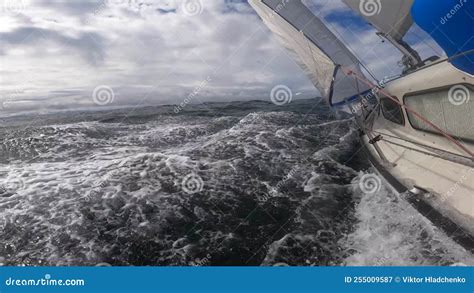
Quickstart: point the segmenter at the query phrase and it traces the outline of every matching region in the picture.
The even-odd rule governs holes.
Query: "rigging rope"
[[[359,62],[355,63],[358,64],[363,67],[362,68],[366,70],[366,71],[373,79],[375,81],[379,84],[379,80],[375,75],[370,69],[368,65],[365,65],[362,61],[362,60],[357,54],[351,47],[349,42],[345,41],[341,34],[338,31],[335,27],[328,22],[327,25],[328,27],[332,27],[333,33],[335,33],[336,37],[338,37],[341,41],[354,56],[357,60]]]
[[[411,113],[427,124],[453,143],[462,150],[468,154],[474,159],[474,153],[469,150],[465,146],[455,139],[450,135],[423,116],[405,105],[397,99],[394,98],[388,93],[382,89],[379,88],[379,92],[380,92],[388,98],[399,105],[407,111]],[[341,68],[347,76],[353,76],[357,79],[371,87],[375,88],[376,86],[366,79],[359,76],[351,70],[341,66]]]

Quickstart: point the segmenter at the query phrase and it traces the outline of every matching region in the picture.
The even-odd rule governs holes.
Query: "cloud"
[[[269,99],[272,87],[281,84],[286,85],[303,98],[319,95],[307,78],[282,48],[246,2],[237,0],[214,0],[210,1],[188,0],[103,0],[99,1],[67,0],[23,0],[24,7],[6,12],[0,21],[0,54],[2,86],[0,93],[3,100],[29,101],[21,105],[33,105],[36,99],[40,107],[81,107],[94,106],[92,94],[97,86],[106,85],[112,88],[116,96],[114,106],[161,103],[179,104],[206,80],[210,80],[196,97],[196,101],[226,101],[238,99]],[[393,67],[388,66],[386,60],[396,63],[397,56],[361,21],[351,25],[344,23],[338,15],[350,13],[341,1],[319,0],[307,3],[315,12],[328,20],[332,29],[337,31],[358,55],[362,55],[375,71],[382,75],[390,72]],[[374,42],[381,45],[375,53]],[[430,46],[419,45],[424,49]]]
[[[76,36],[68,36],[58,31],[34,27],[24,26],[9,32],[0,33],[0,38],[2,41],[0,44],[0,51],[3,55],[8,54],[8,49],[15,50],[25,48],[32,48],[30,53],[35,55],[35,57],[39,57],[44,54],[47,54],[45,48],[55,48],[57,52],[72,50],[76,50],[79,54],[83,55],[84,60],[93,64],[97,64],[102,61],[104,57],[103,46],[103,38],[99,34],[93,33],[81,33]]]
[[[93,104],[91,97],[94,88],[100,85],[109,85],[116,93],[115,105],[146,103],[180,103],[204,80],[209,76],[211,81],[199,94],[198,100],[268,99],[272,87],[281,82],[293,88],[295,92],[306,91],[309,97],[318,95],[305,76],[274,40],[260,20],[244,1],[202,1],[199,13],[192,15],[185,10],[184,2],[174,1],[64,1],[40,0],[29,2],[21,12],[7,15],[6,26],[0,30],[1,43],[0,48],[3,67],[0,72],[5,86],[2,90],[3,99],[30,101],[38,100],[42,106],[63,104],[72,106]]]
[[[66,13],[73,16],[78,16],[90,13],[93,13],[98,10],[101,6],[105,4],[107,0],[93,1],[85,0],[87,1],[81,0],[70,0],[66,1],[50,0],[36,0],[34,3],[40,7],[47,8],[58,11],[61,13]]]

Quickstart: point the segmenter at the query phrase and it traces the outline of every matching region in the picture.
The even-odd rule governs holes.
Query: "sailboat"
[[[379,176],[394,191],[408,201],[436,226],[469,251],[474,252],[474,53],[474,5],[472,1],[446,0],[441,1],[423,0],[342,0],[346,6],[374,27],[378,34],[400,51],[403,57],[400,63],[403,67],[402,73],[394,77],[377,79],[340,38],[318,17],[300,0],[249,0],[250,4],[268,27],[289,51],[330,106],[335,109],[352,113],[360,130],[360,139],[369,159]],[[445,52],[447,56],[435,56],[422,60],[419,53],[403,40],[406,34],[415,24],[430,35]]]

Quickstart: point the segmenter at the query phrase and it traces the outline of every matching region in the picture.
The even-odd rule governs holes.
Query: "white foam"
[[[364,174],[361,173],[353,182],[353,192],[361,197],[356,209],[356,215],[359,221],[354,232],[349,235],[342,241],[345,248],[355,252],[343,262],[351,266],[405,266],[428,265],[453,265],[461,263],[470,265],[474,264],[473,255],[460,246],[447,236],[419,213],[404,199],[390,191],[387,186],[381,186],[380,191],[373,194],[363,194],[359,187],[360,180]]]

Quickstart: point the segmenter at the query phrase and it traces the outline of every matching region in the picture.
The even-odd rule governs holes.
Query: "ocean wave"
[[[440,232],[424,224],[410,226],[395,214],[417,214],[387,192],[378,197],[365,197],[357,189],[360,172],[368,167],[361,153],[357,132],[353,128],[351,120],[337,120],[325,111],[307,111],[311,104],[296,104],[293,109],[263,111],[265,103],[250,102],[229,107],[219,104],[207,105],[206,109],[185,110],[177,115],[171,115],[161,108],[137,110],[132,118],[124,119],[124,112],[88,114],[89,120],[71,122],[68,117],[59,116],[53,119],[54,123],[2,128],[0,167],[0,222],[2,242],[0,246],[0,263],[6,265],[254,265],[340,265],[374,264],[377,258],[384,257],[387,264],[395,264],[395,250],[401,255],[400,259],[409,264],[437,264],[466,263],[470,256],[444,238]],[[401,235],[407,232],[418,237],[408,238],[405,246]],[[430,248],[442,254],[437,257],[429,252]]]

